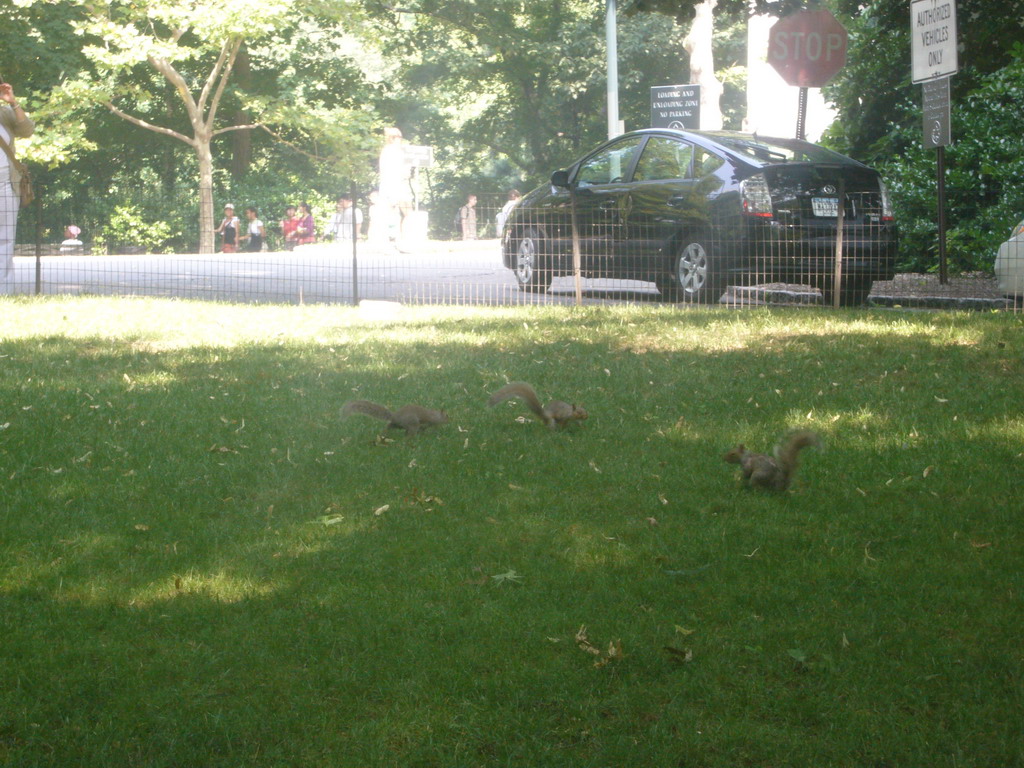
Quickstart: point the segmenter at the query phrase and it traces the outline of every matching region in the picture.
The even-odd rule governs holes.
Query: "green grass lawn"
[[[671,307],[491,309],[408,308],[386,317],[350,308],[238,306],[126,299],[0,300],[0,766],[362,766],[969,767],[1024,765],[1022,665],[1024,458],[1024,323],[1019,316],[799,310],[680,310]],[[767,451],[786,430],[801,425],[821,432],[826,448],[806,451],[795,484],[783,495],[745,490],[721,455],[736,441]],[[562,432],[546,431],[517,401],[486,409],[487,394],[512,379],[532,382],[542,396],[585,405],[590,420]],[[409,438],[361,415],[339,419],[340,405],[353,398],[445,408],[452,422]]]

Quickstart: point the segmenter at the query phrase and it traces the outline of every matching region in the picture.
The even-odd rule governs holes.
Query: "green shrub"
[[[115,252],[125,248],[139,249],[143,252],[152,253],[163,253],[169,244],[178,234],[173,231],[171,225],[165,221],[149,219],[140,207],[132,204],[123,204],[115,207],[108,221],[93,238],[94,243]]]
[[[1006,239],[1012,226],[1024,216],[1024,190],[1020,182],[1024,175],[1024,138],[1019,129],[1020,105],[1024,100],[1024,46],[1017,44],[1011,64],[981,79],[981,85],[952,107],[952,143],[946,148],[947,246],[950,267],[962,270],[991,269],[999,243]],[[922,272],[937,269],[937,177],[936,152],[921,149],[921,121],[914,127],[897,130],[896,143],[908,148],[890,161],[878,164],[889,185],[901,234],[901,268]]]

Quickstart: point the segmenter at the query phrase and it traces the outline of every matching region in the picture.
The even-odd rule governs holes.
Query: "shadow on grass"
[[[13,671],[0,694],[0,759],[14,765],[221,765],[684,764],[700,755],[709,766],[814,760],[924,764],[972,743],[977,765],[1012,762],[1019,677],[1014,651],[1020,618],[1019,527],[1010,507],[1023,430],[1015,387],[1022,368],[1019,342],[1005,323],[978,323],[962,336],[935,320],[790,322],[707,313],[631,316],[626,333],[597,314],[550,315],[509,326],[505,318],[383,324],[369,336],[339,328],[317,341],[164,348],[152,340],[54,337],[4,341],[0,467],[3,473],[2,665]],[[809,454],[792,493],[776,496],[741,491],[719,454],[739,439],[764,449],[795,423],[822,430],[828,450]],[[486,394],[509,379],[529,379],[544,396],[577,399],[593,416],[582,428],[559,434],[519,420],[521,405],[485,410]],[[378,442],[380,422],[337,419],[338,407],[351,397],[448,407],[454,423],[410,439]],[[626,658],[608,657],[617,640]]]

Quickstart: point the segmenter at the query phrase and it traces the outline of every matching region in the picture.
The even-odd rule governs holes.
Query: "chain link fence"
[[[287,242],[283,210],[257,214],[265,233],[259,251],[245,251],[248,218],[240,211],[238,251],[225,253],[223,232],[217,236],[215,253],[198,253],[198,226],[169,251],[152,237],[159,222],[140,216],[116,226],[66,202],[47,202],[45,193],[20,214],[13,287],[15,293],[153,296],[241,302],[354,303],[364,300],[450,304],[556,304],[659,301],[738,306],[785,304],[823,306],[868,304],[885,307],[1020,310],[1024,284],[1024,251],[1007,253],[1001,264],[1016,284],[987,273],[953,275],[945,284],[932,274],[900,274],[892,269],[895,255],[884,233],[894,225],[885,219],[878,195],[838,192],[842,206],[804,198],[770,216],[741,210],[729,200],[719,200],[696,187],[672,199],[644,200],[642,190],[617,196],[606,189],[576,191],[558,211],[509,206],[508,195],[479,194],[473,207],[452,199],[434,208],[382,213],[369,196],[356,195],[348,227],[338,227],[332,212],[317,213],[315,242],[293,246]],[[194,200],[177,212],[183,222],[199,221]]]

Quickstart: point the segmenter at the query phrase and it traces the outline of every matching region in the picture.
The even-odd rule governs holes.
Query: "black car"
[[[578,251],[583,275],[654,281],[666,298],[715,303],[726,286],[784,282],[814,285],[822,290],[826,303],[831,303],[836,279],[837,225],[842,214],[843,230],[840,265],[840,304],[862,304],[874,280],[887,280],[893,277],[897,235],[886,188],[877,171],[840,154],[805,141],[732,132],[695,132],[649,128],[613,138],[524,197],[510,215],[503,233],[503,260],[524,290],[546,290],[552,277],[574,273],[574,251]]]

